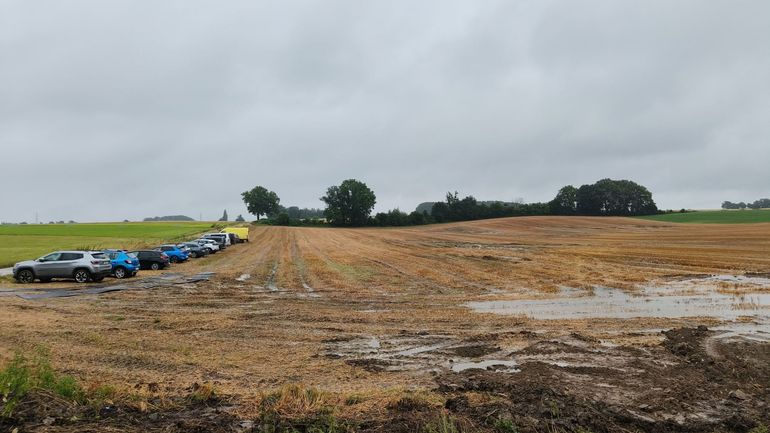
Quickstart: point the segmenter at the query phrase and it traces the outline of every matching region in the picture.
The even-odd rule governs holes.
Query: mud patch
[[[721,333],[701,327],[666,331],[661,345],[644,348],[626,347],[605,348],[598,342],[582,341],[569,337],[566,341],[538,342],[513,356],[522,361],[516,374],[504,374],[488,369],[472,369],[440,375],[437,379],[440,389],[453,396],[447,404],[459,414],[478,420],[491,413],[502,414],[523,432],[543,431],[544,423],[550,426],[544,431],[576,431],[580,429],[593,431],[694,432],[744,432],[761,423],[768,424],[770,395],[766,385],[770,380],[770,343],[758,342],[739,337],[719,338]],[[583,357],[592,365],[580,367],[544,362],[544,358],[556,356],[564,359],[572,356]],[[499,397],[495,399],[467,398],[479,394]]]
[[[454,368],[454,364],[462,364],[459,369],[474,368],[469,363],[487,361],[479,358],[491,355],[508,356],[497,346],[479,343],[468,343],[450,336],[425,333],[401,333],[401,334],[382,337],[371,336],[342,338],[327,341],[324,356],[337,359],[343,359],[350,365],[360,366],[371,371],[402,371],[407,370],[440,371]],[[506,364],[512,362],[512,359],[504,359],[496,364]]]

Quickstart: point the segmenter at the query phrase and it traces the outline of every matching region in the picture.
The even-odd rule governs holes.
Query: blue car
[[[112,250],[108,249],[103,251],[110,259],[112,267],[111,274],[118,279],[135,276],[140,268],[140,262],[136,256],[123,250]]]
[[[177,263],[186,261],[189,257],[187,253],[174,245],[163,245],[156,249],[157,250],[162,252],[167,255],[171,263]]]

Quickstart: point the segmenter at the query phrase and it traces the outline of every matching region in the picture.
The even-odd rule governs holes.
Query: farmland
[[[18,261],[37,258],[50,251],[65,249],[130,248],[144,247],[189,236],[212,229],[212,223],[190,222],[150,222],[148,223],[93,223],[71,224],[13,225],[0,225],[0,267],[7,267]]]
[[[770,379],[770,322],[766,300],[770,290],[770,224],[683,225],[627,218],[524,217],[396,229],[353,229],[252,227],[251,242],[171,269],[179,274],[216,273],[211,280],[96,295],[30,300],[13,296],[20,287],[6,284],[0,294],[0,359],[9,360],[16,349],[28,353],[43,344],[50,352],[53,366],[93,390],[109,385],[117,412],[109,419],[80,414],[80,422],[70,422],[71,412],[36,414],[64,420],[48,431],[108,430],[119,431],[249,431],[266,419],[327,431],[566,431],[650,431],[744,431],[769,422],[767,384]],[[622,301],[621,316],[605,314],[612,300]],[[661,298],[681,303],[670,311],[658,305]],[[597,301],[600,308],[573,309]],[[712,307],[719,298],[726,308]],[[457,430],[437,429],[448,424]]]
[[[657,215],[638,217],[644,219],[664,222],[681,223],[727,224],[756,223],[770,223],[770,210],[764,209],[759,210],[726,210],[698,211],[682,213],[675,213]]]

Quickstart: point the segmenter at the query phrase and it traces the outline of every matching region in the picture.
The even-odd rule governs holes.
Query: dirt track
[[[434,390],[453,413],[483,431],[489,413],[514,419],[522,431],[548,431],[543,421],[571,432],[578,424],[596,431],[618,431],[613,426],[633,431],[745,431],[759,421],[767,423],[768,346],[765,319],[743,315],[730,326],[755,332],[750,337],[711,331],[679,331],[666,337],[660,330],[701,325],[725,325],[714,317],[591,318],[546,320],[518,315],[481,314],[464,306],[470,301],[551,299],[567,288],[580,297],[590,296],[594,287],[608,287],[634,294],[649,285],[666,288],[684,279],[689,285],[678,289],[684,293],[697,289],[704,274],[763,275],[770,271],[770,225],[673,225],[629,219],[557,218],[504,219],[403,229],[253,228],[250,243],[174,268],[174,273],[216,272],[212,281],[92,296],[32,301],[0,296],[0,356],[7,360],[14,351],[43,343],[51,349],[55,366],[88,384],[107,383],[149,399],[185,395],[194,383],[212,384],[219,393],[239,402],[228,414],[236,419],[256,416],[260,391],[298,382],[339,395],[364,394],[366,402],[340,409],[342,417],[365,417],[383,401],[411,390]],[[704,283],[716,291],[742,296],[770,293],[762,284]],[[405,416],[405,431],[415,431],[409,420],[421,418],[410,407],[385,417]],[[751,304],[746,310],[764,317],[767,306]],[[221,429],[229,430],[236,421],[228,420]],[[144,423],[123,427],[148,428]]]

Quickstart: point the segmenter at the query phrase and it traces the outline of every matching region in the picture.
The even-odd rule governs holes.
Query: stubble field
[[[770,252],[770,224],[722,225],[680,225],[624,218],[533,217],[504,219],[400,229],[252,228],[251,242],[170,270],[185,275],[215,272],[209,281],[186,282],[93,295],[27,300],[14,296],[22,287],[5,285],[0,294],[0,359],[42,345],[49,349],[53,365],[92,390],[109,385],[120,414],[69,420],[56,414],[54,424],[42,424],[34,410],[15,421],[29,430],[52,431],[106,430],[211,431],[262,431],[266,411],[303,432],[313,425],[330,432],[330,416],[341,430],[388,431],[747,431],[768,421]],[[205,399],[189,399],[205,389]]]

